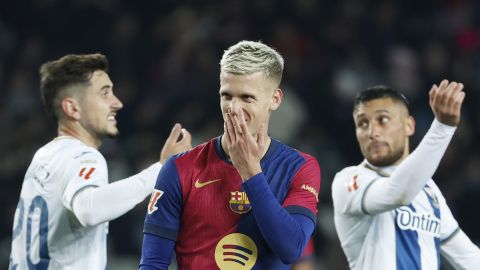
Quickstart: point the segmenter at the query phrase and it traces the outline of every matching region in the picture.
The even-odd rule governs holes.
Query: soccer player
[[[351,269],[395,269],[399,270],[432,269],[440,269],[440,252],[456,269],[478,269],[480,265],[480,251],[459,227],[439,189],[431,178],[435,171],[459,123],[461,107],[464,99],[463,84],[444,80],[438,85],[433,85],[429,93],[429,103],[435,117],[430,128],[416,149],[410,155],[409,148],[409,137],[414,133],[415,123],[409,112],[408,102],[402,94],[386,86],[376,86],[361,92],[355,100],[353,112],[357,140],[365,160],[359,165],[345,168],[336,175],[332,185],[335,225],[341,244]]]
[[[284,94],[279,87],[283,69],[283,59],[278,52],[261,42],[241,41],[225,51],[220,63],[220,105],[224,122],[224,131],[222,135],[196,147],[184,154],[175,156],[167,161],[160,172],[149,204],[144,227],[144,239],[140,269],[167,269],[174,249],[179,269],[289,269],[291,264],[299,258],[314,229],[320,179],[320,168],[315,158],[289,147],[267,135],[270,114],[280,106]]]
[[[58,125],[58,136],[37,151],[26,173],[15,215],[10,263],[9,269],[106,269],[106,238],[108,227],[108,222],[124,214],[146,198],[152,191],[162,163],[171,155],[191,148],[191,135],[177,123],[174,127],[162,150],[160,160],[143,171],[126,179],[108,184],[107,162],[97,149],[105,137],[113,137],[118,134],[116,115],[123,105],[113,92],[113,85],[107,73],[108,63],[106,57],[100,54],[68,55],[57,60],[43,64],[40,70],[41,80],[41,94],[46,110]],[[181,133],[184,137],[177,142]]]

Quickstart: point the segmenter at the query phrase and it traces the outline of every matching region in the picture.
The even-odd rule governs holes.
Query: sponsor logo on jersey
[[[345,182],[345,186],[348,192],[350,192],[358,190],[359,187],[357,179],[358,177],[358,175],[355,175],[352,180],[346,183]]]
[[[239,214],[243,214],[249,212],[251,208],[251,206],[247,196],[245,192],[235,191],[231,193],[231,198],[229,202],[230,209],[234,212]]]
[[[396,209],[396,222],[400,229],[405,230],[412,230],[434,236],[435,237],[440,237],[441,221],[435,216],[429,213],[417,213],[413,211],[408,206],[404,206]]]
[[[154,189],[151,195],[147,210],[148,214],[152,214],[154,212],[159,208],[156,206],[157,202],[164,193],[164,191],[160,190]]]
[[[194,186],[197,188],[201,188],[208,185],[222,180],[223,179],[217,179],[206,181],[200,182],[200,181],[198,178],[195,182]]]
[[[309,185],[303,184],[301,188],[312,193],[315,197],[318,203],[318,191],[314,188]]]
[[[91,176],[96,169],[95,167],[89,167],[91,168],[86,167],[84,167],[80,170],[79,175],[79,176],[85,180],[87,180],[91,178]]]
[[[234,233],[224,236],[217,244],[215,250],[215,260],[218,267],[222,270],[243,270],[252,269],[256,262],[258,254],[258,251],[255,242],[248,236],[244,234],[238,233]]]

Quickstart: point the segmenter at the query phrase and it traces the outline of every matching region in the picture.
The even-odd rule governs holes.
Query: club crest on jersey
[[[164,191],[160,190],[154,189],[151,195],[150,201],[149,202],[147,212],[148,210],[148,214],[151,214],[157,210],[158,208],[156,205],[157,202],[164,193]]]
[[[231,198],[229,202],[230,209],[234,212],[239,214],[243,214],[249,212],[251,208],[250,202],[249,201],[245,192],[235,191],[231,193]]]

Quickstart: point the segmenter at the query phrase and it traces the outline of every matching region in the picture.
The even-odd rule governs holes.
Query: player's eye
[[[380,120],[379,122],[383,124],[388,123],[390,119],[389,117],[385,116],[381,116],[379,120]]]
[[[222,100],[230,100],[231,98],[231,96],[225,93],[221,93],[220,95]]]
[[[256,100],[255,99],[253,96],[248,95],[244,95],[243,97],[242,95],[242,98],[245,102],[250,103]]]
[[[365,120],[360,120],[359,122],[358,120],[357,127],[357,128],[364,129],[368,128],[368,122]]]

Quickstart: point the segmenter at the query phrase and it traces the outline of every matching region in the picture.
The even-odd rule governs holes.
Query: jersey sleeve
[[[182,206],[182,195],[179,176],[175,162],[175,158],[169,158],[160,171],[148,205],[147,212],[144,224],[143,233],[155,235],[176,241],[180,225]]]
[[[458,223],[451,212],[447,204],[445,199],[440,190],[433,181],[429,181],[429,185],[434,191],[437,197],[438,202],[440,210],[441,224],[440,238],[442,242],[447,240],[455,234],[459,228]]]
[[[381,178],[381,177],[376,178],[361,172],[357,167],[349,167],[336,174],[332,184],[332,197],[335,211],[344,214],[360,215],[367,214],[364,204],[364,196],[371,184]]]
[[[68,180],[62,196],[62,203],[67,209],[72,210],[72,200],[77,193],[79,191],[89,186],[100,186],[108,183],[108,171],[105,159],[98,151],[91,149],[83,150],[74,154],[72,159],[66,161],[64,166],[67,168],[65,176]]]
[[[316,159],[305,154],[306,161],[297,172],[292,180],[290,188],[282,205],[290,214],[302,214],[310,217],[316,224],[316,219],[318,199],[321,178],[320,173],[320,167]]]
[[[300,260],[303,260],[311,258],[314,256],[315,249],[313,240],[313,236],[308,242],[306,245],[300,258]]]
[[[441,247],[441,253],[443,257],[449,261],[452,266],[456,269],[477,269],[480,264],[480,250],[468,237],[462,230],[458,229],[447,241],[443,241]]]

